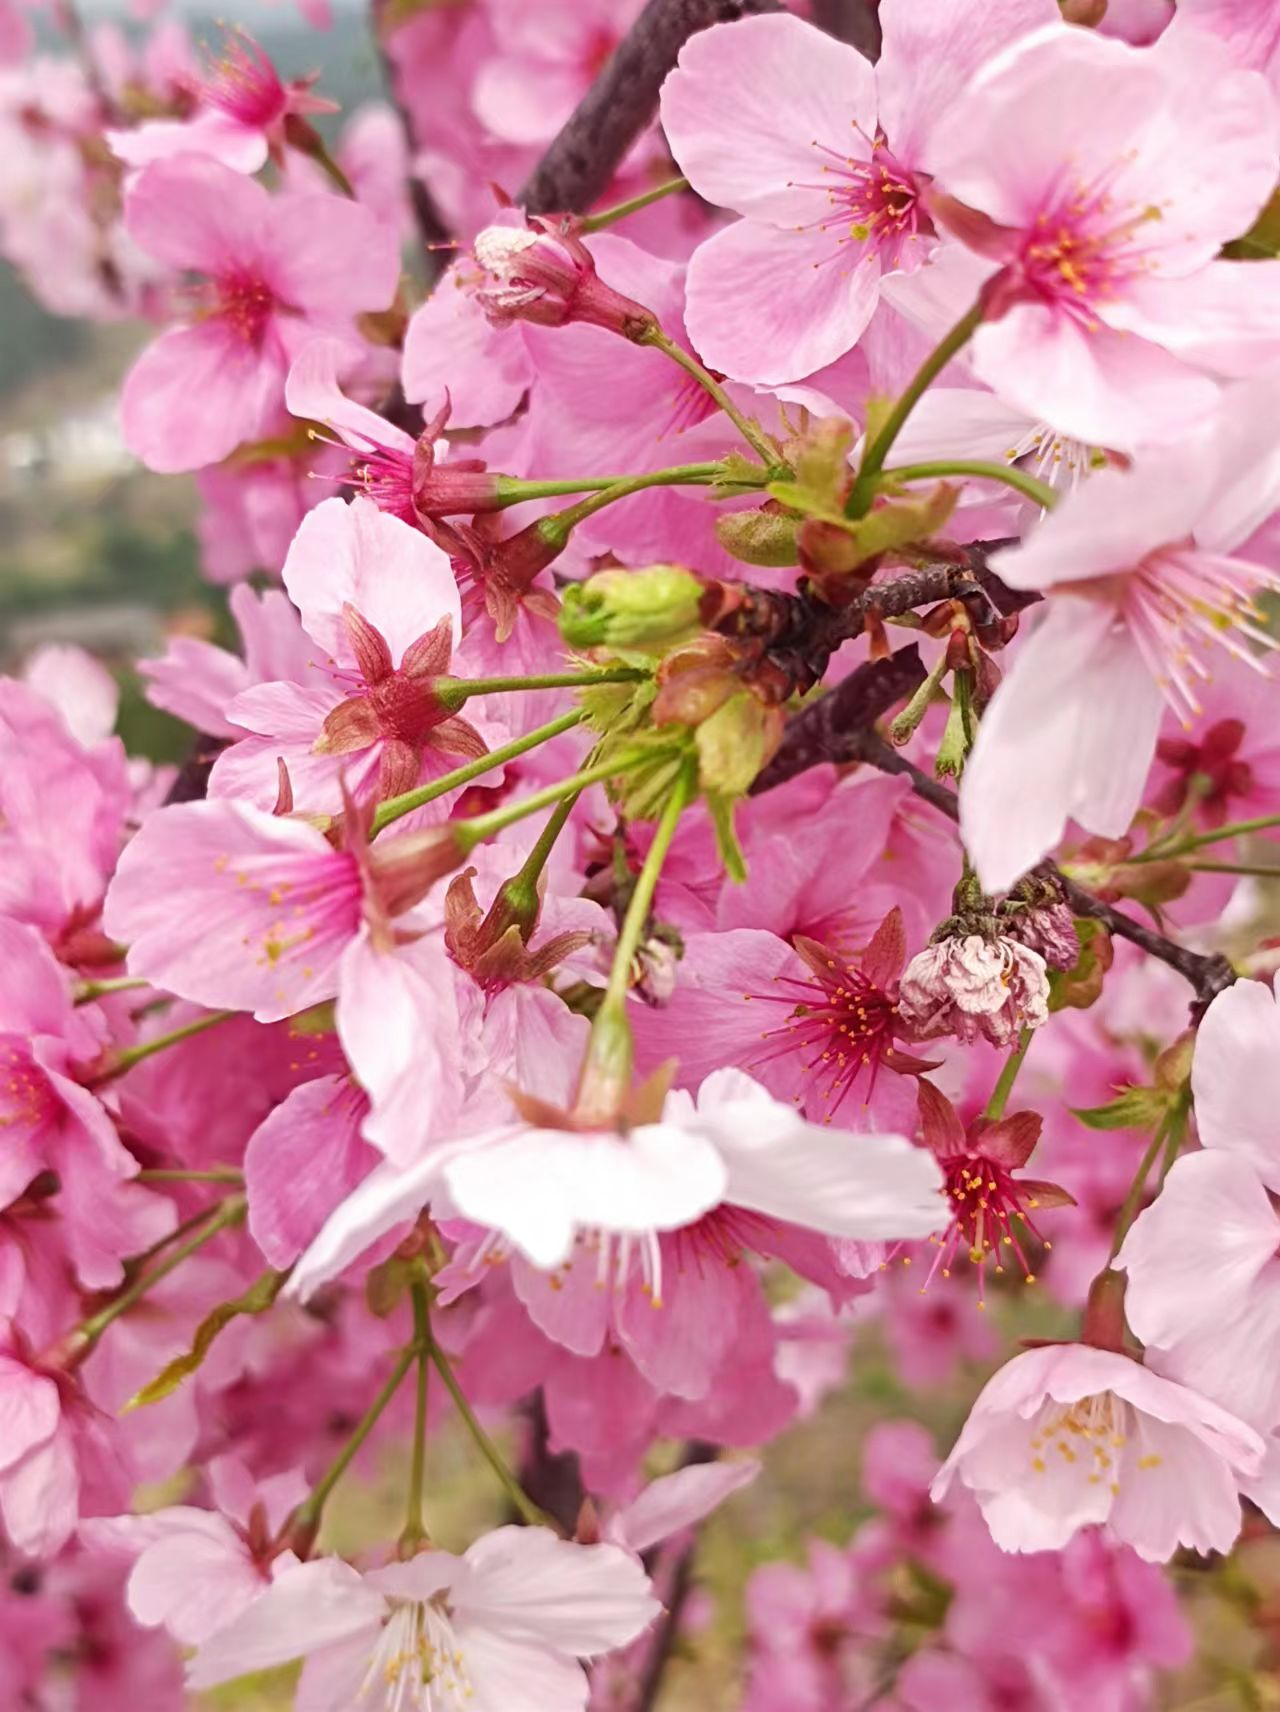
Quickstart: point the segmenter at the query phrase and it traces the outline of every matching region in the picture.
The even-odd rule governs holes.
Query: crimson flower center
[[[216,282],[216,313],[248,346],[261,347],[276,306],[275,295],[270,285],[249,270],[236,270],[221,276]]]

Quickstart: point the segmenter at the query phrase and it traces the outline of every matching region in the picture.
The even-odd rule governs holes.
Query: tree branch
[[[790,721],[777,753],[757,777],[750,790],[753,795],[767,791],[815,765],[862,758],[845,752],[846,738],[872,730],[876,721],[898,702],[911,695],[925,680],[926,674],[916,644],[897,650],[889,659],[861,664],[833,690]]]
[[[814,24],[836,38],[853,46],[874,64],[880,58],[882,34],[877,0],[812,0],[811,15]]]
[[[732,21],[752,13],[781,10],[779,0],[651,0],[554,140],[515,200],[530,213],[586,212],[606,188],[629,149],[654,116],[662,83],[675,64],[680,49],[690,36],[716,23]]]
[[[764,666],[778,675],[779,700],[793,693],[803,693],[822,680],[833,654],[844,642],[861,635],[870,623],[954,598],[972,603],[976,623],[990,624],[1012,616],[1041,599],[1037,592],[1010,590],[988,566],[989,554],[1011,543],[1006,540],[977,543],[957,551],[957,557],[907,571],[886,582],[865,584],[845,605],[835,606],[813,594],[802,579],[798,594],[731,582],[709,583],[700,608],[705,627],[734,641],[755,645]],[[797,717],[816,717],[814,708]]]

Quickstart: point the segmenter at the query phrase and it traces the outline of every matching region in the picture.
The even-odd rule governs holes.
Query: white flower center
[[[465,1712],[474,1695],[451,1623],[443,1610],[436,1603],[418,1601],[395,1604],[376,1644],[368,1670],[357,1695],[359,1706],[375,1712]]]
[[[483,230],[476,236],[473,247],[476,260],[483,269],[504,280],[520,257],[538,241],[538,233],[517,228],[491,227]]]
[[[1141,1440],[1141,1423],[1133,1406],[1109,1392],[1094,1394],[1068,1405],[1048,1401],[1030,1424],[1029,1450],[1031,1465],[1037,1475],[1046,1475],[1056,1463],[1064,1466],[1056,1470],[1059,1476],[1066,1471],[1094,1486],[1106,1485],[1113,1497],[1120,1493],[1122,1481],[1133,1472],[1147,1472],[1161,1465],[1159,1454],[1135,1454],[1135,1439]]]

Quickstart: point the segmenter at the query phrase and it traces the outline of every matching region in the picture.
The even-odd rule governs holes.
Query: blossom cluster
[[[1085,7],[1044,0],[881,0],[876,61],[796,8],[702,22],[588,189],[558,178],[663,6],[601,0],[377,7],[374,26],[396,101],[334,128],[334,103],[239,30],[202,60],[173,21],[86,32],[67,11],[68,51],[47,57],[8,0],[0,11],[0,249],[55,313],[147,324],[119,397],[123,441],[149,471],[195,474],[203,566],[239,632],[234,650],[187,634],[138,664],[150,700],[196,734],[181,771],[125,755],[112,675],[77,647],[39,649],[0,688],[0,1701],[166,1710],[207,1689],[299,1660],[298,1712],[652,1712],[670,1659],[700,1619],[689,1585],[699,1526],[721,1506],[749,1521],[783,1434],[814,1433],[839,1513],[861,1510],[853,1446],[818,1436],[846,1405],[850,1349],[871,1340],[950,1443],[901,1420],[863,1435],[860,1481],[876,1517],[750,1578],[744,1712],[919,1712],[936,1704],[1140,1712],[1194,1644],[1165,1563],[1221,1554],[1280,1519],[1280,1040],[1263,874],[1280,817],[1280,748],[1268,662],[1280,573],[1280,35],[1269,0]],[[437,1512],[436,1448],[452,1427],[495,1479],[492,1526],[455,1538]],[[334,1514],[374,1449],[395,1460],[401,1529],[351,1547]],[[972,1401],[962,1426],[928,1396]]]

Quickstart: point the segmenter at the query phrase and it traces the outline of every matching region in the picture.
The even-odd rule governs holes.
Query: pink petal
[[[1201,1331],[1228,1333],[1280,1244],[1280,1224],[1251,1162],[1240,1154],[1208,1150],[1177,1161],[1154,1202],[1135,1220],[1115,1263],[1130,1273],[1125,1312],[1133,1330],[1144,1344],[1168,1348]]]
[[[1111,325],[1159,344],[1187,361],[1222,375],[1246,377],[1280,357],[1280,260],[1258,260],[1243,264],[1231,261],[1212,262],[1190,278],[1162,279],[1154,276],[1137,281],[1107,315]]]
[[[626,1644],[650,1624],[660,1610],[641,1565],[616,1546],[605,1544],[582,1546],[560,1539],[548,1529],[505,1527],[484,1534],[463,1556],[464,1571],[451,1591],[459,1623],[493,1630],[511,1639],[561,1653],[587,1658]]]
[[[1191,432],[1214,406],[1217,396],[1213,383],[1158,345],[1103,324],[1086,330],[1066,315],[1044,305],[1019,303],[998,321],[983,324],[971,344],[971,361],[975,375],[1035,420],[1050,422],[1056,431],[1091,444],[1127,451],[1142,443],[1166,441]]]
[[[511,1257],[512,1286],[536,1327],[554,1342],[580,1356],[593,1357],[601,1352],[614,1315],[611,1288],[601,1286],[592,1248],[580,1242],[566,1262],[552,1273],[531,1266],[520,1254]]]
[[[461,634],[461,602],[448,557],[420,532],[361,497],[348,502],[335,498],[323,501],[302,521],[283,567],[283,581],[313,639],[343,665],[355,664],[342,616],[343,604],[349,603],[382,633],[397,665],[410,644],[435,627],[442,617],[450,618],[456,643]]]
[[[853,346],[870,319],[877,299],[880,266],[875,250],[855,239],[843,244],[838,231],[777,229],[741,220],[718,232],[697,250],[689,263],[686,325],[695,349],[706,364],[738,380],[767,384],[796,380],[834,362]]]
[[[760,1285],[751,1270],[742,1264],[730,1265],[720,1255],[701,1253],[695,1232],[683,1240],[677,1238],[663,1245],[664,1262],[661,1299],[649,1297],[634,1279],[617,1304],[616,1317],[619,1340],[648,1382],[660,1393],[695,1401],[707,1396],[737,1341],[743,1298],[757,1294]]]
[[[272,1267],[288,1267],[312,1241],[331,1214],[377,1163],[377,1153],[360,1138],[360,1126],[369,1109],[366,1097],[344,1076],[324,1076],[293,1090],[255,1130],[248,1143],[244,1163],[251,1235]]]
[[[372,1106],[362,1133],[391,1162],[403,1168],[414,1164],[447,1134],[463,1097],[453,968],[438,940],[424,939],[396,951],[380,952],[364,935],[352,942],[341,963],[336,1025],[344,1051]]]
[[[168,473],[197,469],[220,461],[242,443],[262,436],[271,425],[274,412],[282,407],[283,370],[268,346],[259,351],[240,337],[222,317],[215,315],[193,326],[169,328],[142,353],[125,379],[121,402],[121,417],[125,443],[152,470]]]
[[[662,90],[661,119],[672,153],[695,190],[708,201],[757,218],[791,226],[797,219],[812,218],[825,199],[824,171],[833,151],[840,161],[849,153],[865,155],[876,128],[875,78],[868,61],[852,47],[839,43],[793,16],[783,13],[750,18],[694,34],[684,47]]]
[[[192,1531],[156,1542],[144,1550],[130,1575],[126,1598],[135,1620],[147,1627],[164,1626],[180,1644],[197,1646],[241,1614],[265,1588],[264,1578],[252,1562],[246,1547],[227,1523],[223,1522],[221,1538],[212,1538]]]
[[[1122,837],[1138,808],[1152,759],[1164,705],[1160,689],[1151,678],[1127,629],[1115,621],[1106,605],[1062,597],[1020,649],[984,716],[961,783],[961,833],[984,888],[1002,892],[1056,846],[1070,817],[1101,836]],[[1125,732],[1124,745],[1116,745],[1116,732]]]
[[[57,1388],[53,1380],[34,1373],[29,1367],[10,1356],[0,1354],[0,1471],[7,1469],[34,1448],[48,1441],[56,1431],[60,1417],[60,1406]]]
[[[287,408],[297,417],[323,423],[334,429],[357,451],[377,447],[392,447],[412,455],[415,443],[414,438],[372,410],[346,397],[338,383],[339,366],[347,347],[332,338],[318,338],[305,345],[292,364],[286,381],[285,396]]]
[[[383,1598],[366,1587],[359,1573],[338,1559],[325,1558],[288,1567],[242,1614],[202,1645],[188,1667],[187,1686],[202,1690],[250,1673],[270,1669],[323,1647],[368,1631],[372,1642],[386,1609]]]
[[[729,1168],[726,1201],[825,1234],[868,1240],[924,1237],[944,1227],[948,1217],[941,1190],[941,1174],[931,1154],[896,1135],[851,1134],[808,1123],[739,1072],[726,1070],[714,1073],[699,1089],[697,1112]]]
[[[1241,980],[1214,999],[1197,1030],[1192,1076],[1197,1127],[1204,1146],[1245,1158],[1269,1188],[1280,1193],[1280,1035],[1280,1012],[1271,989],[1259,981]]]
[[[408,401],[442,407],[447,393],[451,408],[451,421],[457,426],[486,426],[505,421],[515,411],[528,386],[533,371],[519,327],[497,328],[490,325],[472,294],[465,289],[459,266],[446,271],[425,303],[412,316],[406,334],[401,378]]]
[[[882,0],[880,11],[883,45],[876,69],[879,124],[896,159],[911,167],[943,174],[948,163],[945,154],[935,158],[929,147],[936,124],[987,59],[1029,31],[1061,20],[1054,0],[992,0],[976,9],[957,7],[952,0]]]
[[[272,283],[282,300],[313,315],[343,323],[359,312],[387,309],[396,292],[400,271],[399,241],[394,227],[381,221],[366,207],[338,195],[282,195],[271,199],[269,266]]]
[[[763,1465],[752,1457],[691,1466],[650,1482],[639,1495],[618,1514],[611,1527],[621,1543],[633,1552],[642,1553],[671,1536],[705,1519],[728,1498],[756,1479]]]
[[[646,1233],[691,1223],[721,1198],[725,1171],[715,1148],[697,1136],[665,1124],[649,1124],[634,1128],[625,1139],[605,1133],[577,1135],[568,1132],[523,1130],[506,1139],[472,1147],[449,1162],[444,1177],[461,1213],[475,1222],[503,1232],[538,1267],[553,1268],[569,1257],[576,1231],[593,1227],[620,1233]]]
[[[517,1705],[529,1712],[587,1712],[589,1681],[580,1664],[532,1642],[512,1639],[482,1624],[471,1625],[460,1619],[455,1625],[459,1651],[465,1660],[469,1687],[468,1712],[509,1712]]]
[[[216,276],[229,264],[246,258],[246,250],[273,218],[274,201],[258,182],[212,159],[191,154],[149,165],[135,180],[126,197],[125,222],[131,238],[157,259],[174,267]]]
[[[129,970],[180,996],[214,1007],[254,1011],[260,1021],[279,1020],[335,994],[340,952],[357,931],[361,906],[360,882],[351,856],[333,849],[317,828],[229,801],[211,801],[164,808],[151,815],[123,854],[104,907],[105,930],[129,946]]]

